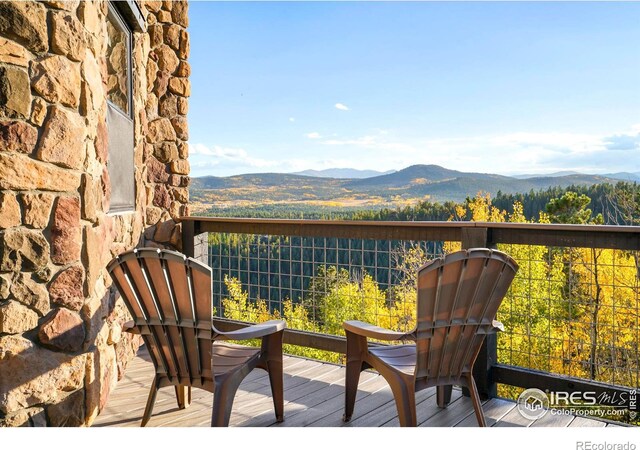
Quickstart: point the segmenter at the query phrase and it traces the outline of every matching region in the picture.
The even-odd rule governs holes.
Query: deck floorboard
[[[265,427],[269,426],[286,427],[332,427],[336,426],[357,427],[391,427],[399,425],[395,403],[389,387],[385,380],[375,372],[367,371],[362,373],[353,418],[348,424],[342,421],[344,402],[344,367],[337,365],[291,356],[284,356],[285,418],[284,423],[276,423],[267,374],[259,368],[250,373],[241,384],[234,402],[230,425],[238,427]],[[146,350],[142,348],[136,357],[131,361],[123,378],[119,382],[93,426],[139,427],[154,371]],[[209,427],[213,395],[207,391],[193,389],[192,405],[183,411],[178,409],[173,388],[167,387],[159,390],[152,417],[147,426],[185,427],[196,426]],[[477,426],[470,399],[462,396],[460,389],[454,389],[451,402],[447,408],[441,409],[436,404],[435,388],[430,388],[416,393],[418,422],[421,427]],[[484,410],[488,426],[593,427],[617,426],[602,421],[581,417],[548,415],[536,421],[527,420],[518,413],[514,402],[502,399],[492,399],[484,403]]]

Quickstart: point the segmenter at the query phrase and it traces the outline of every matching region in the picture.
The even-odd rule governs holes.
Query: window
[[[107,50],[107,66],[108,70],[107,91],[108,160],[107,165],[111,183],[111,200],[109,212],[119,212],[135,210],[134,144],[134,130],[132,106],[132,70],[131,51],[132,32],[116,7],[114,2],[110,2],[107,20],[108,41]]]
[[[130,32],[118,13],[114,11],[112,6],[109,12],[107,25],[108,45],[107,51],[108,69],[108,91],[107,95],[110,102],[117,106],[123,113],[129,115],[130,107],[130,69],[129,65],[130,55]]]

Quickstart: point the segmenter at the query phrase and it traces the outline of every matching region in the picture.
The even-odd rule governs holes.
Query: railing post
[[[194,228],[195,226],[193,221],[189,220],[182,220],[182,251],[186,256],[193,257],[194,251],[194,240],[195,232]]]
[[[186,255],[206,264],[208,264],[208,233],[201,233],[197,221],[191,220],[182,220],[182,243],[183,245],[182,252]]]
[[[492,398],[497,396],[497,384],[493,381],[492,368],[497,363],[497,339],[495,334],[490,334],[486,336],[473,368],[473,374],[479,394],[482,399]],[[495,245],[491,242],[491,238],[488,228],[474,227],[474,228],[462,228],[462,248],[466,249],[478,247],[487,248],[491,248]],[[463,393],[468,396],[468,390],[464,389]]]
[[[462,240],[461,245],[462,249],[478,248],[485,248],[489,246],[488,237],[488,229],[479,227],[467,228],[466,227],[461,229],[462,235]]]

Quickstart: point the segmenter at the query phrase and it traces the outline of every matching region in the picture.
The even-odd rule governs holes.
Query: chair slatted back
[[[464,373],[468,373],[480,349],[484,337],[493,328],[492,323],[499,307],[518,269],[517,263],[509,256],[499,251],[487,249],[471,249],[453,253],[429,262],[419,270],[418,277],[417,319],[416,334],[417,362],[415,374],[416,379],[426,379],[443,382],[459,379]]]
[[[110,262],[107,268],[144,339],[158,374],[165,376],[174,384],[201,386],[213,377],[211,364],[212,336],[212,320],[211,269],[195,260],[173,251],[147,248],[142,248],[123,253]]]

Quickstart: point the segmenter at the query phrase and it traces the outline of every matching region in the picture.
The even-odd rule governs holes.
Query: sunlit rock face
[[[180,217],[188,212],[189,173],[186,118],[190,85],[188,18],[188,2],[137,1],[147,22],[144,31],[134,30],[131,43],[132,91],[127,98],[126,67],[126,45],[110,29],[107,1],[0,1],[0,426],[87,426],[96,418],[141,342],[139,337],[122,332],[122,324],[129,319],[128,311],[113,289],[105,267],[114,256],[139,245],[181,249]],[[108,100],[129,112],[134,124],[132,177],[135,181],[135,208],[122,214],[109,213],[113,187],[108,173],[109,155]]]

